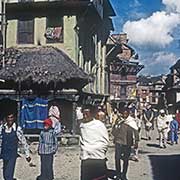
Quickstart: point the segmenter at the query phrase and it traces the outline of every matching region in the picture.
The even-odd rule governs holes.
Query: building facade
[[[137,81],[137,74],[144,66],[139,64],[138,60],[138,56],[135,52],[134,49],[129,46],[128,43],[127,35],[125,34],[114,34],[109,38],[108,43],[107,61],[109,65],[109,70],[108,68],[109,76],[109,86],[110,96],[111,102],[117,106],[120,106],[117,104],[124,103],[129,103],[137,101],[137,97],[136,93],[137,89],[136,87]]]
[[[138,101],[139,105],[139,109],[141,109],[141,110],[146,107],[147,103],[152,105],[155,108],[159,109],[164,108],[166,102],[165,98],[165,94],[163,90],[163,88],[165,84],[165,80],[166,76],[164,75],[160,75],[162,76],[140,76],[138,77],[137,94]]]
[[[110,32],[113,28],[110,16],[115,15],[113,10],[109,1],[86,0],[68,1],[63,1],[29,0],[7,0],[5,6],[6,10],[6,20],[7,24],[6,29],[6,47],[43,46],[53,46],[59,48],[71,57],[77,65],[94,78],[93,82],[86,86],[84,90],[86,92],[98,94],[108,94],[108,76],[105,70],[106,62],[106,42]]]
[[[3,49],[13,47],[17,49],[30,48],[53,47],[61,50],[73,61],[91,77],[90,83],[82,89],[81,94],[77,91],[73,92],[69,91],[64,94],[63,92],[55,97],[57,98],[61,108],[62,119],[66,120],[66,125],[71,129],[75,130],[75,109],[80,95],[83,96],[82,103],[101,103],[108,94],[108,74],[105,70],[106,64],[106,43],[110,33],[113,28],[112,22],[109,16],[114,16],[115,14],[109,0],[73,0],[63,1],[57,0],[53,1],[41,0],[4,0],[1,9],[2,14],[1,22],[2,20],[1,30],[3,37]],[[1,62],[1,67],[6,66],[2,57]]]
[[[180,109],[180,60],[176,60],[178,61],[173,65],[170,68],[170,72],[167,76],[166,80],[166,84],[165,84],[163,89],[164,89],[166,100],[168,105],[172,105],[172,110],[174,114],[178,108],[179,111]]]

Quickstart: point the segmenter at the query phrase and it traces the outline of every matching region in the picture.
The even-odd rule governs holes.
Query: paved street
[[[155,130],[153,134],[153,139],[150,141],[141,140],[139,153],[139,157],[140,161],[136,162],[130,161],[130,164],[128,174],[128,179],[131,180],[180,180],[180,169],[179,171],[180,163],[180,145],[173,145],[175,146],[168,145],[166,149],[158,149],[157,133]],[[58,152],[55,158],[54,168],[55,170],[55,180],[79,180],[80,163],[79,158],[79,146],[72,146],[70,147],[61,147]],[[33,154],[32,157],[33,161],[36,165],[36,167],[29,167],[24,158],[18,158],[17,163],[16,169],[15,176],[18,180],[35,180],[37,175],[39,174],[39,157],[37,154]],[[114,147],[110,145],[108,153],[108,164],[109,172],[110,178],[114,172]],[[2,177],[2,170],[0,173],[0,177]],[[0,165],[2,168],[2,161]],[[144,132],[142,132],[143,137]]]

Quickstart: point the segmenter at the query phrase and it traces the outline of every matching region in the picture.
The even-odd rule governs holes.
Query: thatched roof
[[[5,68],[0,68],[0,78],[8,81],[8,80],[12,81],[17,82],[21,81],[22,82],[30,81],[36,84],[44,84],[48,85],[52,83],[59,87],[55,87],[59,89],[66,88],[71,88],[80,89],[89,82],[89,76],[80,68],[62,51],[56,48],[52,47],[29,47],[27,48],[9,48],[6,53],[5,60]],[[1,61],[2,63],[2,56]]]

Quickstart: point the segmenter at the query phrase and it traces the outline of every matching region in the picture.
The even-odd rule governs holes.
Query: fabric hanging
[[[43,123],[46,118],[47,120],[48,114],[48,101],[40,98],[35,98],[34,100],[24,99],[22,101],[21,111],[20,122],[20,126],[24,129],[43,129]]]

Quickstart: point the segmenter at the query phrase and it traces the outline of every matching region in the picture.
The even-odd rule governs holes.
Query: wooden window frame
[[[27,19],[29,20],[23,19],[25,20],[18,20],[17,36],[17,44],[34,44],[34,19]],[[28,27],[27,29],[28,23],[28,22],[33,26],[30,28]]]

